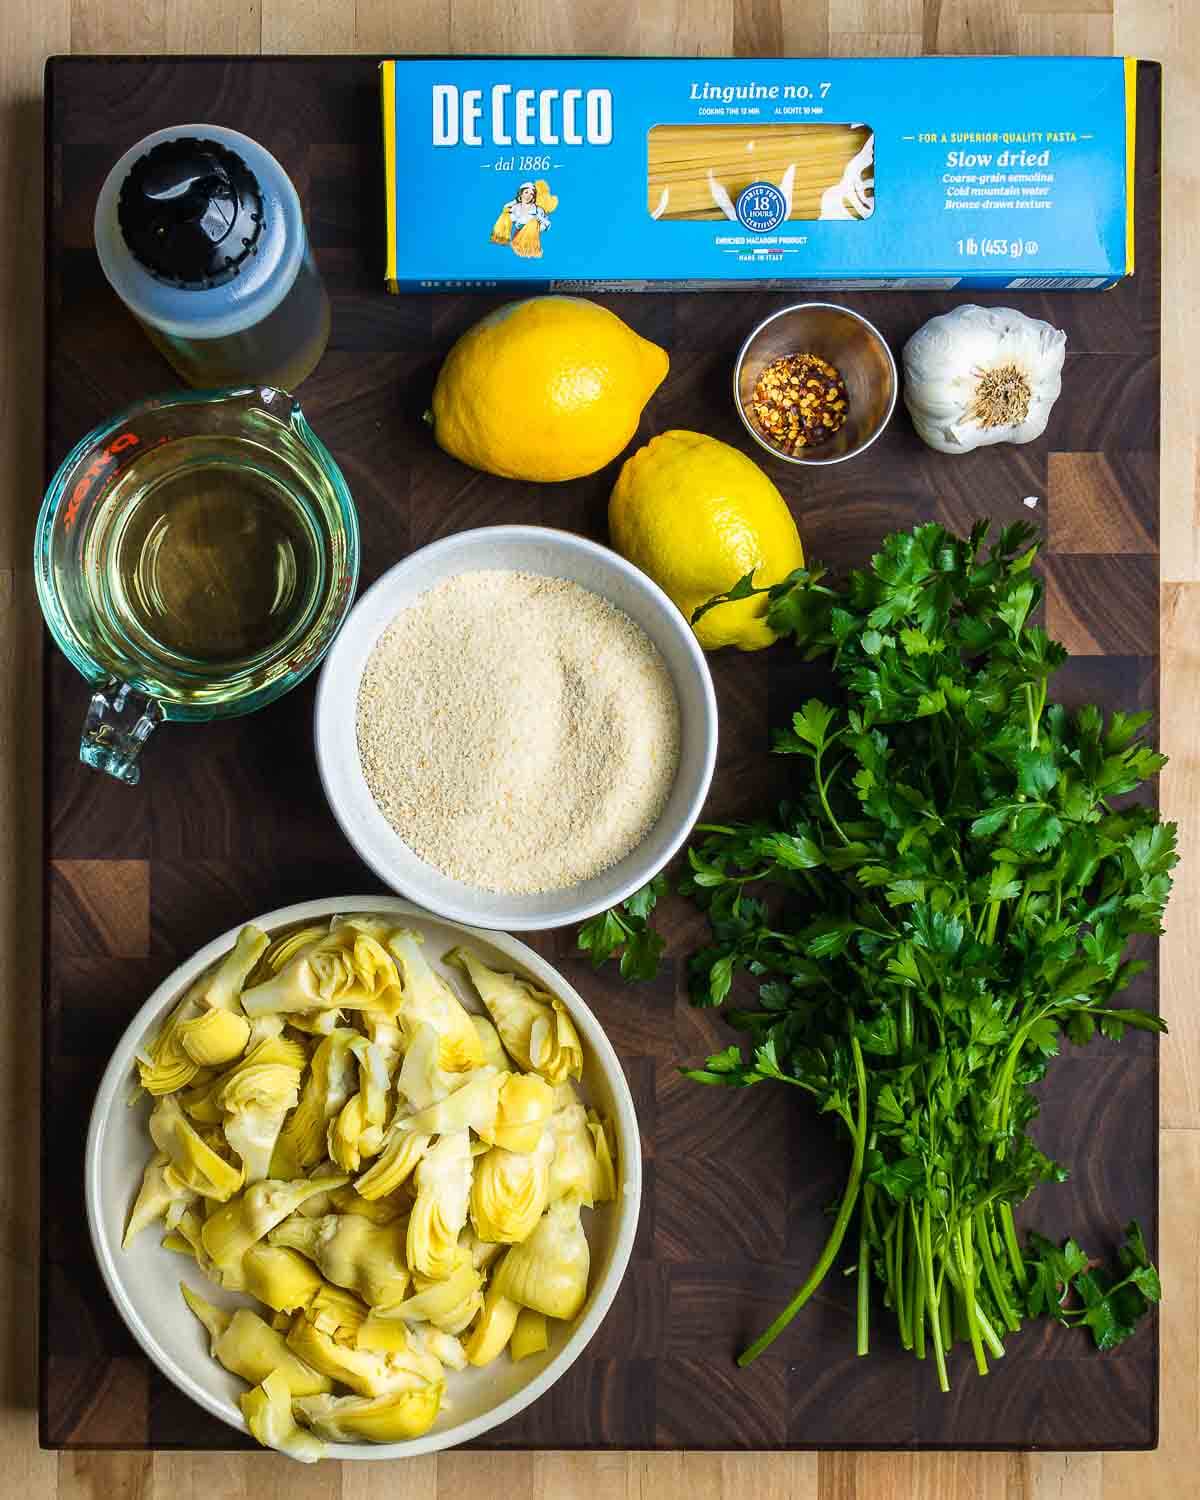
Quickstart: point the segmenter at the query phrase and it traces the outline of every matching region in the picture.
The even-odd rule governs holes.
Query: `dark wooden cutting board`
[[[850,1284],[835,1276],[766,1357],[739,1373],[731,1356],[788,1298],[818,1250],[844,1170],[845,1150],[788,1090],[711,1091],[682,1079],[676,1069],[728,1040],[714,1016],[688,1007],[683,962],[702,930],[682,904],[667,911],[672,961],[655,984],[631,989],[578,961],[570,931],[531,939],[586,996],[621,1054],[641,1119],[646,1185],[635,1255],[615,1305],[585,1354],[549,1394],[479,1444],[493,1448],[1152,1447],[1157,1435],[1157,1328],[1153,1319],[1116,1353],[1099,1356],[1082,1334],[1039,1326],[1009,1340],[1007,1357],[982,1381],[955,1352],[950,1396],[938,1395],[932,1369],[902,1352],[879,1316],[871,1358],[855,1359]],[[142,1356],[106,1295],[88,1245],[82,1205],[82,1148],[94,1090],[112,1046],[151,988],[198,946],[230,926],[289,901],[380,889],[340,835],[321,794],[310,749],[312,682],[253,718],[202,727],[165,726],[146,749],[143,785],[131,791],[77,763],[85,687],[58,651],[46,649],[47,901],[44,1042],[41,1437],[50,1447],[248,1447],[174,1389]],[[91,245],[91,217],[99,185],[116,156],[144,133],[180,121],[215,121],[250,133],[278,156],[298,187],[334,310],[330,351],[300,393],[309,419],[343,466],[362,518],[364,586],[413,548],[461,528],[506,520],[553,524],[604,539],[606,500],[617,466],[574,484],[541,486],[499,481],[464,468],[435,449],[419,418],[448,345],[496,299],[384,295],[376,69],[371,59],[63,59],[47,66],[48,299],[47,478],[80,434],[127,403],[175,382],[105,283]],[[773,471],[793,507],[809,553],[838,568],[864,560],[886,531],[934,518],[962,530],[978,517],[1035,519],[1045,527],[1046,624],[1075,654],[1055,685],[1065,699],[1155,709],[1158,644],[1159,67],[1139,67],[1137,275],[1111,292],[996,296],[1067,330],[1064,392],[1042,441],[949,459],[922,447],[903,412],[865,457],[821,472]],[[1140,1217],[1154,1246],[1157,1217],[1157,1053],[1153,1038],[1135,1032],[1122,1045],[1072,1049],[1054,1064],[1037,1136],[1073,1172],[1069,1184],[1040,1190],[1024,1220],[1106,1250],[1127,1218]],[[730,293],[600,298],[671,353],[671,374],[644,417],[639,442],[668,427],[697,428],[746,447],[728,396],[730,362],[749,327],[788,296]],[[709,813],[732,816],[758,809],[780,781],[766,754],[768,722],[785,719],[806,689],[807,670],[784,648],[713,659],[723,737]],[[844,298],[876,322],[896,351],[920,322],[970,296],[875,293]],[[1135,1003],[1155,1005],[1155,968],[1140,979]]]

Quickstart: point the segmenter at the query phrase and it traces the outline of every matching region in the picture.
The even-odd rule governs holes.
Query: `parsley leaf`
[[[1139,1321],[1162,1298],[1158,1273],[1150,1261],[1142,1232],[1136,1221],[1130,1222],[1114,1268],[1096,1264],[1070,1239],[1060,1248],[1037,1234],[1029,1234],[1026,1264],[1029,1276],[1026,1298],[1030,1316],[1050,1316],[1067,1327],[1086,1326],[1091,1332],[1097,1349],[1108,1350],[1132,1336]]]
[[[581,925],[577,935],[577,947],[589,955],[594,967],[599,968],[605,961],[619,953],[621,977],[627,980],[649,980],[656,976],[665,941],[649,922],[649,917],[666,888],[666,877],[660,874],[624,901],[619,908],[609,909]]]

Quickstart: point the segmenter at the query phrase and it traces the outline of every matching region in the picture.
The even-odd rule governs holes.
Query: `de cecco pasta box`
[[[1123,58],[719,59],[608,59],[561,57],[388,60],[381,64],[389,289],[659,290],[724,288],[951,289],[1107,288],[1132,271],[1136,60]]]

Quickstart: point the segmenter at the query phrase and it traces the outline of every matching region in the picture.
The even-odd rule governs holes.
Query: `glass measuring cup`
[[[79,748],[82,761],[131,785],[140,780],[139,754],[147,738],[162,720],[199,722],[257,711],[301,682],[321,660],[350,609],[360,567],[357,513],[340,469],[308,424],[295,397],[266,387],[204,392],[171,392],[136,404],[83,437],[63,462],[45,495],[35,537],[35,579],[43,615],[58,646],[93,688]]]

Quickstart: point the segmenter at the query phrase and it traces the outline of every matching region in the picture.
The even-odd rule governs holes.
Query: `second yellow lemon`
[[[506,305],[474,325],[452,347],[440,371],[431,403],[434,434],[441,448],[471,466],[499,476],[539,481],[561,481],[593,473],[619,455],[635,434],[643,407],[668,372],[666,351],[639,336],[612,312],[583,298],[546,296]]]
[[[742,452],[714,438],[695,432],[676,430],[659,435],[625,462],[609,502],[610,537],[617,550],[651,576],[689,619],[696,609],[753,569],[758,587],[777,582],[805,561],[797,528],[779,491],[763,471]],[[770,645],[776,637],[765,622],[766,596],[757,596],[711,609],[694,627],[701,645],[709,650],[729,645],[754,651]]]

